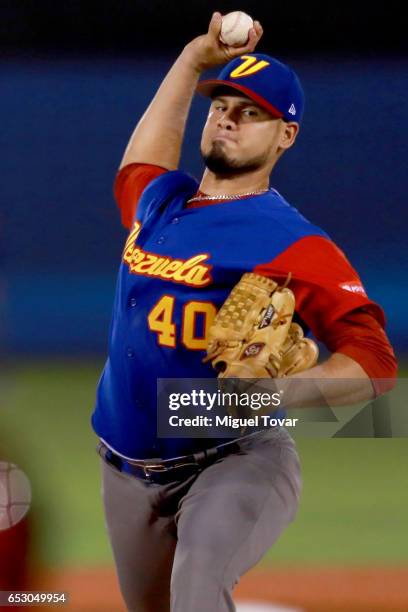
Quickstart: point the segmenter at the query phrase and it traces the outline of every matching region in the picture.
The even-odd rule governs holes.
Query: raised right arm
[[[262,29],[258,21],[250,31],[248,43],[244,47],[236,48],[222,44],[218,38],[221,26],[222,15],[214,12],[207,33],[194,39],[184,48],[160,86],[152,101],[133,132],[120,165],[121,168],[131,163],[140,163],[151,164],[171,170],[178,168],[186,122],[194,93],[201,72],[219,64],[223,64],[240,55],[253,51],[262,34]]]

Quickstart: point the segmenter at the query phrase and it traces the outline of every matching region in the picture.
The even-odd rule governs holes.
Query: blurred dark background
[[[401,3],[393,2],[370,3],[358,2],[350,3],[294,2],[266,2],[226,0],[215,1],[209,0],[181,0],[174,2],[163,0],[102,0],[98,1],[62,0],[1,0],[1,34],[2,44],[14,50],[23,48],[71,52],[80,51],[123,51],[148,50],[156,53],[162,49],[178,49],[192,37],[201,33],[212,11],[218,10],[224,14],[234,10],[242,10],[261,21],[276,53],[296,52],[305,53],[320,51],[331,53],[340,51],[362,53],[399,53],[406,49],[406,21],[403,17]]]
[[[190,39],[206,30],[212,11],[244,10],[263,23],[265,34],[257,50],[270,53],[295,67],[306,91],[305,119],[296,147],[281,160],[272,178],[272,185],[316,224],[321,225],[344,250],[360,273],[370,295],[385,307],[390,337],[401,355],[408,351],[406,264],[407,191],[408,65],[406,26],[398,4],[293,3],[185,1],[178,2],[123,0],[101,2],[4,0],[0,4],[1,57],[0,138],[2,176],[0,198],[0,255],[5,272],[0,287],[3,344],[8,355],[101,355],[105,354],[116,273],[125,232],[121,227],[112,194],[113,179],[129,135],[177,54]],[[198,144],[208,105],[205,99],[194,100],[181,166],[199,179],[202,169]]]

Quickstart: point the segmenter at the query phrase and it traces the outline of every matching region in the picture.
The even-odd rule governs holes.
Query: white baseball
[[[222,17],[222,22],[220,35],[219,37],[221,42],[229,46],[234,46],[239,47],[244,45],[247,43],[249,36],[249,30],[253,27],[254,23],[251,17],[242,11],[234,11]]]
[[[0,461],[0,531],[8,529],[22,520],[29,510],[31,502],[31,485],[25,473],[15,465],[11,463]]]

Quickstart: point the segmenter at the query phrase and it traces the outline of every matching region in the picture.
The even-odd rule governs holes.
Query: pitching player
[[[109,355],[98,386],[93,426],[101,441],[104,504],[107,525],[122,593],[129,610],[145,612],[221,612],[234,610],[232,591],[239,578],[258,562],[296,515],[301,487],[299,462],[294,443],[283,427],[236,440],[158,438],[156,434],[156,379],[215,377],[210,364],[203,364],[209,328],[218,310],[243,273],[253,271],[280,281],[290,270],[298,320],[329,348],[330,358],[307,372],[307,376],[323,379],[354,379],[353,398],[369,399],[381,391],[375,380],[395,378],[396,360],[383,329],[384,317],[381,308],[367,297],[357,273],[325,232],[310,223],[269,184],[271,171],[282,154],[296,142],[303,111],[303,91],[294,71],[267,55],[253,53],[263,31],[256,21],[246,46],[236,49],[219,43],[221,15],[214,13],[207,33],[191,41],[179,55],[132,135],[116,179],[115,191],[123,222],[130,232],[122,254],[110,333]],[[187,115],[196,89],[212,98],[200,148],[206,167],[200,183],[178,168]],[[225,64],[218,79],[197,83],[204,69]],[[340,384],[333,402],[346,403],[351,390]]]

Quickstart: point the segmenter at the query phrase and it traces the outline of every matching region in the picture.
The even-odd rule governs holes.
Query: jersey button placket
[[[164,236],[160,236],[157,241],[157,244],[163,244],[165,240],[165,237]]]
[[[135,353],[134,354],[134,350],[130,347],[128,347],[126,351],[126,354],[128,358],[133,358]]]

